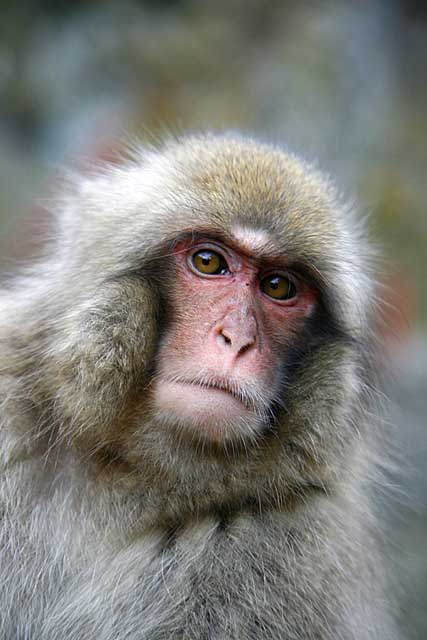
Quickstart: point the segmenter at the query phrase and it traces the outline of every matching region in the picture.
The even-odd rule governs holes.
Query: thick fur
[[[376,359],[372,357],[375,289],[370,274],[371,254],[361,225],[322,175],[296,158],[274,148],[236,136],[203,135],[169,142],[159,149],[138,151],[131,161],[74,181],[58,204],[57,233],[46,259],[26,275],[15,279],[0,292],[1,576],[0,637],[6,639],[123,640],[199,639],[388,640],[395,638],[385,573],[376,542],[378,527],[371,503],[371,480],[375,475],[376,406],[372,386]],[[235,226],[266,230],[290,261],[300,267],[320,293],[318,309],[283,362],[283,389],[270,427],[254,446],[220,449],[184,441],[151,413],[150,382],[156,370],[156,347],[168,325],[168,255],[181,234],[203,232],[230,237]]]

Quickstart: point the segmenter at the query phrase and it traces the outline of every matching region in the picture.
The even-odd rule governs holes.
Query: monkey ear
[[[114,281],[107,281],[92,294],[89,302],[81,301],[64,322],[56,338],[57,342],[52,349],[57,358],[50,363],[51,385],[53,389],[57,388],[61,414],[66,416],[65,427],[70,424],[70,434],[63,434],[75,438],[84,433],[86,444],[89,438],[94,447],[109,431],[112,438],[117,437],[117,422],[129,408],[132,394],[139,393],[139,404],[143,399],[141,392],[147,384],[157,339],[157,298],[150,284],[138,276],[124,276]]]

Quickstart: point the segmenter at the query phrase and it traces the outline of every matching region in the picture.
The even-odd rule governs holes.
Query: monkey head
[[[362,227],[326,178],[301,160],[276,148],[234,135],[199,135],[165,143],[160,149],[137,151],[129,164],[102,169],[96,176],[79,179],[66,198],[59,221],[59,237],[52,260],[45,266],[47,278],[39,293],[44,324],[37,339],[44,344],[39,396],[50,403],[60,436],[92,452],[109,451],[109,458],[147,470],[150,466],[170,472],[174,463],[190,475],[202,456],[212,456],[214,466],[235,455],[234,474],[244,468],[239,483],[244,484],[255,467],[264,474],[266,483],[286,483],[290,477],[321,483],[347,465],[346,453],[359,432],[358,413],[364,405],[374,291],[370,274],[370,253]]]

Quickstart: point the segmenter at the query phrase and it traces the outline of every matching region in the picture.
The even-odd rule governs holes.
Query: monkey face
[[[343,455],[357,421],[348,417],[360,402],[360,374],[370,350],[366,347],[374,305],[374,290],[369,273],[369,251],[365,244],[363,228],[354,222],[352,210],[342,204],[333,186],[311,167],[271,147],[238,138],[207,136],[168,144],[160,151],[146,152],[127,166],[81,183],[63,215],[54,283],[42,299],[56,305],[46,330],[48,374],[40,377],[40,397],[52,398],[61,434],[73,440],[84,451],[108,450],[108,456],[156,473],[176,461],[176,475],[184,477],[184,457],[192,474],[195,459],[205,461],[212,451],[219,465],[234,450],[241,465],[258,460],[263,470],[269,459],[268,482],[276,469],[290,477],[313,477],[320,467],[323,475],[337,466],[331,459]]]
[[[225,244],[211,237],[189,238],[178,243],[174,250],[170,269],[173,275],[169,303],[173,310],[173,319],[160,345],[159,363],[154,390],[154,410],[158,417],[192,437],[219,443],[233,439],[256,439],[272,419],[274,404],[280,404],[283,381],[283,366],[287,348],[298,333],[302,324],[312,313],[316,300],[316,291],[290,270],[285,259],[270,255],[272,240],[266,232],[236,229],[233,244]],[[253,257],[254,244],[257,248],[257,258]]]

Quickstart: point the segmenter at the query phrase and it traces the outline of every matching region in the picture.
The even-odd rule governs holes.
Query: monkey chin
[[[226,391],[216,388],[161,380],[156,385],[154,393],[154,411],[156,416],[168,428],[175,428],[181,437],[186,436],[193,442],[201,441],[219,445],[232,442],[241,444],[245,447],[258,439],[263,430],[264,420],[237,398]]]

